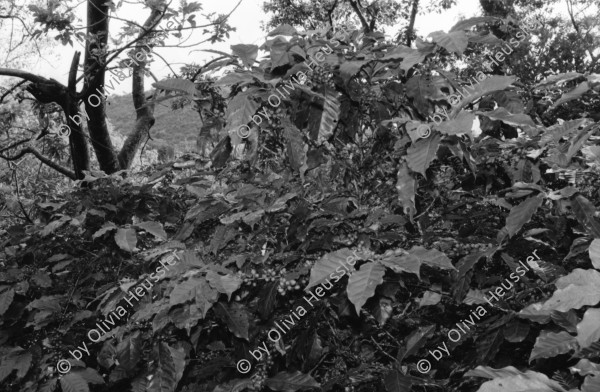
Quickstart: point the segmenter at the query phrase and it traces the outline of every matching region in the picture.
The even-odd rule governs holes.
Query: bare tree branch
[[[27,154],[31,154],[35,156],[39,160],[43,163],[62,174],[74,180],[78,179],[77,178],[74,172],[61,166],[61,165],[44,156],[35,148],[31,146],[27,146],[20,151],[16,154],[12,156],[8,156],[0,155],[0,158],[4,159],[7,161],[13,161],[19,159]]]
[[[359,7],[356,0],[349,0],[350,5],[358,16],[365,32],[366,33],[372,32],[370,26]]]
[[[410,47],[412,43],[412,37],[414,33],[414,27],[416,19],[416,16],[418,12],[419,0],[413,0],[412,8],[411,13],[409,24],[406,34],[406,43],[408,47]]]

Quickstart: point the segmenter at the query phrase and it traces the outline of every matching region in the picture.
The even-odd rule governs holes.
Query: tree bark
[[[414,33],[414,27],[416,19],[417,14],[418,12],[419,0],[413,0],[412,7],[409,24],[406,34],[406,44],[409,48],[410,47],[412,43],[412,37]]]
[[[95,57],[93,51],[105,49],[108,41],[109,23],[108,13],[109,8],[107,0],[88,0],[87,14],[88,36],[94,40],[86,45],[84,68],[86,75],[82,98],[84,102],[90,139],[101,170],[109,174],[119,171],[120,167],[108,130],[106,119],[106,101],[104,96],[105,70],[105,55]]]

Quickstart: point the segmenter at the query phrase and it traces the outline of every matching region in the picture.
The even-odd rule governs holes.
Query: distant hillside
[[[172,110],[170,106],[170,101],[163,101],[156,106],[154,115],[156,122],[150,131],[150,133],[154,141],[148,144],[155,146],[163,143],[173,146],[179,153],[187,151],[195,151],[196,139],[200,126],[198,113],[188,106],[184,109]],[[135,120],[135,113],[131,95],[124,95],[122,96],[112,95],[108,97],[107,116],[117,132],[123,135],[127,135],[132,131]]]

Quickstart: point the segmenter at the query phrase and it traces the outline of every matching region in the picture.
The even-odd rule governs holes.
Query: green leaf
[[[238,44],[236,45],[232,45],[231,48],[234,54],[240,57],[242,61],[246,66],[251,67],[254,63],[258,55],[258,45]]]
[[[592,241],[588,250],[589,256],[595,269],[600,269],[600,239],[597,238]],[[2,314],[1,310],[0,312],[0,316]],[[1,304],[1,299],[0,302]]]
[[[434,77],[427,77],[420,75],[416,75],[411,77],[406,84],[406,95],[411,98],[412,98],[413,104],[422,115],[428,117],[433,111],[433,106],[430,101],[441,101],[446,100],[447,96],[442,89],[446,89],[450,91],[451,87],[450,83],[445,78],[440,76]]]
[[[188,278],[188,279],[176,285],[171,293],[169,297],[169,302],[170,306],[175,306],[184,303],[193,299],[196,297],[196,289],[201,288],[205,280],[201,278]]]
[[[288,50],[289,44],[287,40],[281,37],[277,37],[272,41],[270,43],[270,55],[272,66],[272,68],[288,65],[292,60],[291,56],[289,55]]]
[[[320,144],[329,139],[333,134],[338,124],[341,109],[341,105],[337,97],[337,93],[333,90],[328,89],[324,94],[325,99],[323,103],[323,109],[317,136],[317,143]]]
[[[420,278],[420,273],[421,261],[415,256],[409,256],[404,252],[401,254],[393,254],[381,257],[377,261],[386,267],[387,267],[398,273],[405,272],[412,273],[416,275]]]
[[[554,109],[564,103],[580,98],[584,94],[589,91],[590,91],[590,87],[588,81],[584,81],[572,90],[562,95],[560,99],[555,102],[549,109]]]
[[[196,288],[195,297],[196,306],[202,315],[202,318],[205,318],[208,311],[218,299],[219,293],[210,286],[206,280],[202,279],[200,283]]]
[[[434,44],[429,47],[421,49],[413,49],[402,45],[389,51],[381,60],[395,60],[402,59],[402,64],[401,62],[400,68],[405,71],[409,70],[414,66],[423,62],[426,58],[428,56],[433,53]]]
[[[137,238],[135,230],[129,228],[125,229],[120,227],[115,234],[114,238],[117,245],[123,250],[132,253],[136,250]]]
[[[492,120],[497,120],[501,121],[506,124],[519,127],[520,126],[530,126],[535,127],[535,123],[533,121],[528,115],[521,113],[513,114],[509,112],[505,107],[499,107],[495,110],[486,112],[479,111],[475,113],[489,118]]]
[[[405,257],[415,257],[421,263],[429,266],[438,268],[442,269],[457,270],[452,264],[450,259],[442,252],[436,249],[427,249],[423,247],[419,246],[415,246],[408,251],[408,255]]]
[[[296,29],[295,28],[288,24],[282,24],[268,34],[269,37],[278,35],[291,36],[298,34]]]
[[[341,77],[346,85],[360,70],[363,66],[369,62],[368,60],[355,60],[353,61],[346,61],[341,64],[339,70]]]
[[[367,300],[374,295],[376,287],[383,282],[383,277],[385,274],[385,269],[380,263],[369,262],[361,266],[360,270],[353,273],[348,280],[347,292],[348,298],[355,306],[357,314],[360,314],[360,310]]]
[[[238,132],[241,126],[248,124],[252,119],[252,117],[256,112],[260,108],[261,104],[255,101],[252,95],[247,91],[238,94],[229,102],[225,116],[227,122],[228,134],[231,139],[231,143],[234,148],[241,143],[242,139]],[[242,133],[243,134],[247,133],[246,127]]]
[[[576,79],[585,75],[576,72],[570,72],[568,73],[563,73],[555,75],[552,75],[546,78],[542,81],[535,85],[535,88],[539,88],[548,86],[553,85],[558,85],[563,84]]]
[[[137,227],[153,235],[157,238],[163,240],[167,240],[167,234],[164,229],[161,223],[152,221],[147,221],[149,222],[143,222],[136,225],[136,227]]]
[[[475,17],[467,19],[460,21],[451,28],[449,32],[469,30],[474,26],[479,24],[486,23],[497,22],[502,20],[501,18],[489,16],[484,17]]]
[[[403,374],[397,370],[390,370],[385,376],[383,381],[387,392],[410,392],[413,384],[412,378]]]
[[[592,345],[596,341],[600,340],[600,309],[588,309],[584,314],[582,321],[577,325],[577,341],[581,348],[586,348]]]
[[[164,90],[169,91],[177,91],[187,93],[190,97],[194,97],[196,92],[196,87],[195,83],[187,79],[168,78],[157,82],[153,83],[153,87]]]
[[[465,90],[467,90],[469,95],[460,101],[454,108],[451,113],[450,118],[455,118],[462,109],[476,100],[486,95],[501,91],[513,84],[516,80],[516,76],[505,76],[491,75],[482,80],[478,80],[479,83],[472,82],[472,86],[465,86]]]
[[[503,229],[498,234],[498,240],[502,241],[507,234],[509,238],[513,236],[528,222],[529,222],[537,210],[542,204],[544,199],[543,195],[539,194],[524,201],[518,205],[513,207],[510,212],[508,217],[506,219],[506,223]]]
[[[93,234],[92,239],[95,239],[101,236],[110,231],[117,229],[117,226],[112,222],[106,222],[100,229]]]
[[[585,379],[583,384],[581,387],[581,392],[596,392],[600,391],[600,375],[588,375]]]
[[[274,391],[293,392],[305,389],[320,388],[321,385],[308,374],[304,374],[299,371],[293,372],[281,372],[265,381],[265,385]]]
[[[416,186],[416,181],[410,173],[406,162],[402,162],[398,171],[396,188],[398,192],[399,201],[405,214],[409,216],[411,223],[416,210],[415,202]]]
[[[405,358],[410,356],[418,351],[426,342],[428,338],[436,329],[435,325],[428,325],[430,326],[420,327],[412,332],[405,340],[405,344],[399,349],[397,357],[398,361],[401,361]]]
[[[5,291],[0,294],[0,316],[4,314],[8,309],[12,303],[14,298],[15,291],[12,288]]]
[[[436,31],[429,34],[432,38],[433,41],[451,53],[452,52],[462,55],[466,49],[468,45],[468,37],[464,31],[453,31],[449,33],[446,33],[442,31]]]
[[[230,86],[242,83],[243,84],[254,82],[254,77],[252,73],[248,72],[232,72],[227,74],[218,80],[214,84],[217,86]]]
[[[63,392],[89,392],[88,384],[82,376],[74,372],[72,372],[62,377],[60,380],[61,387]]]
[[[550,358],[567,353],[578,348],[577,341],[575,337],[564,331],[557,333],[546,331],[542,331],[536,340],[534,347],[529,358],[529,362],[539,358]]]
[[[426,178],[426,170],[430,164],[436,157],[437,151],[440,145],[441,137],[438,133],[434,133],[433,135],[425,139],[420,140],[410,146],[407,151],[407,162],[410,169],[421,174]]]
[[[600,302],[600,290],[597,289],[600,287],[600,272],[593,270],[574,269],[569,275],[559,278],[555,283],[557,290],[553,293],[552,297],[543,303],[539,303],[531,304],[518,314],[527,316],[532,315],[550,315],[553,310],[565,312],[571,309],[579,309],[584,306],[593,306]]]
[[[342,274],[342,277],[346,272],[346,267],[351,271],[355,270],[353,266],[356,262],[357,258],[349,248],[344,248],[324,255],[318,260],[315,263],[311,269],[310,279],[308,284],[305,289],[306,290],[322,283],[327,279],[332,279],[331,276]],[[353,264],[351,265],[347,262],[349,261]],[[335,272],[337,268],[339,272]]]
[[[174,392],[180,379],[182,377],[185,366],[185,352],[183,348],[176,349],[169,346],[161,341],[155,349],[156,371],[153,378],[150,381],[146,392]]]
[[[206,280],[208,281],[210,285],[220,293],[226,294],[228,296],[228,300],[230,300],[233,293],[238,290],[242,283],[242,279],[235,275],[229,274],[224,276],[220,275],[213,271],[209,271],[206,276]]]
[[[600,223],[596,220],[594,216],[596,211],[594,206],[589,200],[582,196],[579,195],[573,198],[571,203],[573,212],[574,212],[575,216],[581,225],[592,234],[594,238],[600,238]]]
[[[544,374],[528,370],[524,373],[511,366],[500,369],[495,369],[482,366],[478,366],[475,370],[470,371],[465,374],[466,377],[478,377],[495,378],[491,381],[488,381],[481,385],[477,392],[565,392],[558,382],[550,379]]]
[[[242,305],[238,303],[234,303],[229,307],[221,302],[217,302],[213,309],[217,317],[226,324],[229,330],[237,337],[243,339],[248,340],[248,330],[249,326],[248,315]]]
[[[308,168],[307,163],[307,154],[308,146],[304,141],[302,132],[286,118],[283,122],[284,130],[284,138],[286,141],[286,152],[291,168],[299,173],[302,179],[304,174]]]
[[[448,121],[445,121],[435,125],[435,128],[443,134],[452,135],[466,134],[472,138],[472,131],[473,123],[477,117],[473,113],[466,111],[461,111],[455,118]]]

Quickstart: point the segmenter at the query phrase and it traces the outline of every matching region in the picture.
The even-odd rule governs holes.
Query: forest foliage
[[[141,391],[359,391],[596,392],[600,386],[600,226],[598,219],[600,156],[598,126],[600,79],[590,21],[578,26],[574,34],[590,34],[576,51],[564,46],[564,37],[546,35],[549,24],[517,19],[516,6],[531,11],[544,5],[506,1],[507,9],[494,8],[482,0],[484,14],[421,38],[408,28],[412,13],[402,8],[385,17],[408,18],[405,31],[392,39],[377,29],[386,20],[372,3],[347,1],[337,14],[328,2],[310,14],[316,20],[299,27],[308,7],[284,20],[274,19],[263,45],[238,44],[204,66],[188,65],[180,75],[155,82],[152,98],[190,107],[199,114],[198,151],[167,162],[132,170],[100,170],[102,157],[68,188],[49,178],[30,180],[19,189],[19,173],[14,167],[0,185],[2,203],[0,297],[0,391]],[[69,162],[66,138],[44,135],[40,142],[56,144],[56,161]],[[548,43],[555,43],[552,69],[535,53]],[[24,108],[14,103],[0,114],[14,120]],[[335,24],[354,11],[359,19],[355,26]],[[59,124],[68,120],[54,105],[49,120]],[[181,14],[189,18],[196,4],[184,2]],[[0,149],[14,163],[11,143]]]

